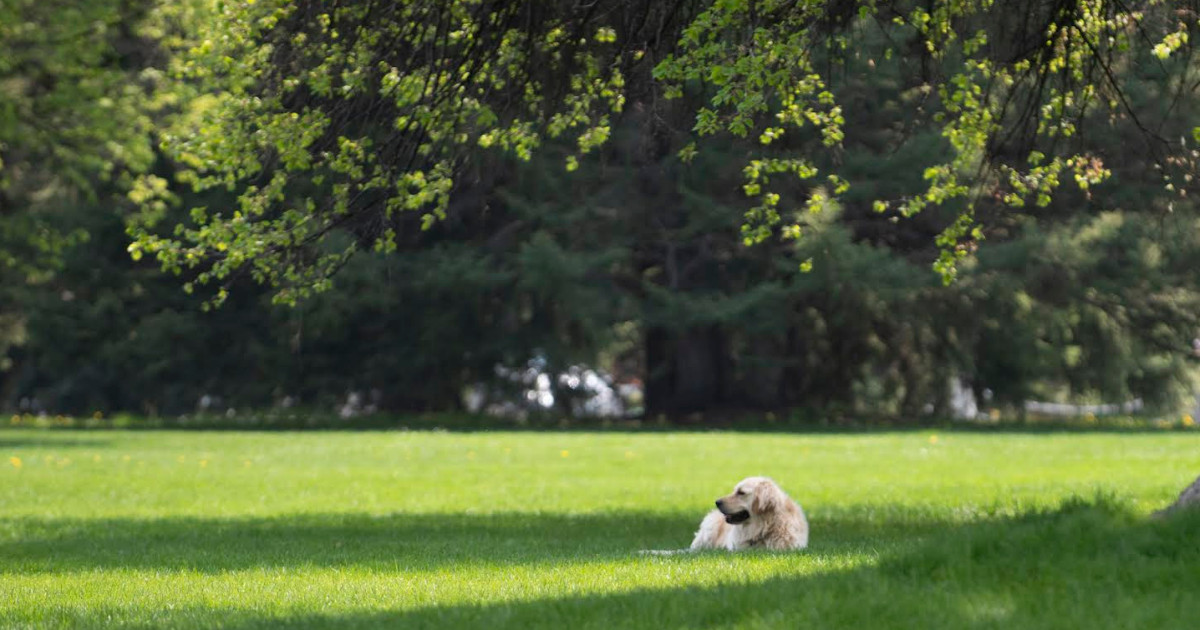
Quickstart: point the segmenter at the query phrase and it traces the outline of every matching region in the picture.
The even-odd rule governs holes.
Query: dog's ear
[[[754,493],[754,498],[751,507],[751,511],[757,514],[761,514],[773,512],[781,507],[782,498],[780,490],[773,483],[767,482],[761,482],[756,487]]]

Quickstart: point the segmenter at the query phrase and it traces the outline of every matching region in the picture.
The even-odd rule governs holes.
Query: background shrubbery
[[[907,218],[874,209],[874,199],[896,199],[923,186],[923,168],[952,156],[937,119],[942,107],[929,93],[940,63],[917,47],[892,59],[880,34],[864,35],[854,52],[828,61],[831,94],[845,106],[844,138],[836,149],[821,145],[816,133],[793,133],[769,146],[780,155],[806,155],[824,172],[834,169],[852,186],[818,213],[797,212],[804,238],[744,245],[744,165],[761,147],[756,139],[716,135],[681,157],[698,109],[712,94],[712,86],[688,84],[677,101],[657,101],[646,69],[630,75],[629,102],[604,144],[563,168],[573,144],[549,142],[527,161],[486,151],[463,163],[442,218],[429,224],[417,211],[388,216],[395,252],[356,254],[337,273],[332,289],[291,308],[276,306],[247,269],[187,294],[178,288],[201,271],[164,272],[127,234],[135,208],[162,216],[158,227],[135,226],[167,234],[195,208],[236,208],[237,195],[220,187],[197,193],[186,186],[196,155],[176,162],[152,146],[153,129],[210,113],[214,100],[198,84],[163,91],[170,50],[187,40],[196,5],[99,2],[60,15],[26,0],[0,10],[0,88],[11,99],[0,120],[0,409],[58,414],[126,411],[150,415],[293,406],[337,410],[401,412],[460,409],[467,388],[521,401],[521,386],[498,374],[537,361],[555,395],[550,415],[570,414],[573,396],[554,377],[570,369],[597,368],[613,386],[642,392],[625,412],[685,416],[697,412],[804,409],[814,418],[832,410],[907,418],[970,413],[1016,415],[1027,399],[1098,404],[1138,401],[1151,413],[1185,411],[1193,404],[1194,340],[1200,333],[1200,239],[1190,197],[1165,198],[1157,154],[1128,113],[1157,119],[1161,137],[1189,136],[1197,99],[1173,92],[1172,66],[1156,63],[1120,68],[1127,114],[1090,113],[1096,131],[1076,140],[1080,151],[1102,156],[1113,177],[1100,188],[1060,191],[1047,206],[1015,208],[981,193],[974,210],[988,237],[976,254],[960,262],[957,282],[945,288],[930,264],[940,255],[934,238],[960,215],[961,199]],[[333,231],[313,252],[370,244],[383,228],[365,219]],[[813,188],[783,183],[784,207],[803,207]],[[231,296],[219,310],[202,310],[211,288]],[[329,193],[314,173],[305,185],[309,199]],[[392,127],[365,121],[360,132],[390,137]],[[919,43],[910,29],[891,34]]]

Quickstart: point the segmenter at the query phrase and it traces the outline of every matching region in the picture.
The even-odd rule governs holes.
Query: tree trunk
[[[781,407],[785,398],[785,391],[789,386],[798,387],[799,383],[789,384],[784,382],[785,370],[788,364],[787,357],[783,354],[787,346],[777,336],[755,335],[749,338],[740,352],[731,353],[733,357],[737,357],[736,382],[736,392],[732,392],[734,400],[762,409],[771,409]]]
[[[1200,505],[1200,476],[1193,483],[1183,490],[1176,501],[1166,508],[1155,513],[1156,516],[1166,516],[1179,510]]]
[[[707,326],[677,332],[658,327],[648,330],[645,339],[647,374],[645,394],[647,416],[680,414],[707,410],[721,402],[726,389],[727,353],[721,332],[717,326]]]

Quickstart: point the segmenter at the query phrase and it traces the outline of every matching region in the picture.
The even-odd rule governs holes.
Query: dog
[[[739,482],[732,493],[716,500],[716,508],[703,519],[689,550],[722,549],[733,551],[746,549],[791,550],[807,548],[810,529],[806,517],[800,505],[792,499],[771,479],[764,477],[750,477]]]
[[[659,556],[674,555],[708,549],[722,549],[732,551],[749,549],[788,550],[805,549],[808,543],[809,527],[805,514],[799,504],[792,499],[771,479],[764,477],[750,477],[739,482],[732,493],[716,500],[716,507],[702,521],[689,549],[673,550],[642,550],[642,554]]]

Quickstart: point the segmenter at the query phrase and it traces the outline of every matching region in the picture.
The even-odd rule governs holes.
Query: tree
[[[145,177],[137,195],[153,209],[132,225],[134,257],[151,252],[169,269],[200,268],[198,282],[224,280],[239,272],[279,287],[278,299],[287,303],[329,286],[328,278],[358,250],[395,251],[400,231],[428,228],[445,215],[458,174],[469,172],[472,154],[493,147],[526,159],[548,138],[573,137],[576,150],[565,160],[568,169],[609,137],[612,116],[624,110],[629,90],[625,77],[645,56],[617,46],[616,27],[645,41],[662,37],[677,15],[656,2],[551,4],[472,1],[460,2],[368,2],[329,6],[321,2],[218,2],[197,19],[193,45],[178,63],[184,92],[205,95],[188,101],[165,141],[171,154],[184,169],[179,177],[200,189],[226,186],[238,192],[237,210],[195,211],[192,226],[168,237],[152,230],[161,216],[163,180]],[[331,246],[335,231],[354,235],[348,244]]]
[[[157,50],[142,28],[151,3],[107,0],[83,3],[14,0],[0,5],[0,372],[12,367],[7,350],[25,339],[26,324],[21,305],[28,287],[47,283],[60,264],[64,249],[87,238],[87,233],[62,222],[63,210],[72,205],[105,199],[121,181],[143,170],[153,160],[147,90],[156,75],[141,72],[150,65]]]
[[[1131,118],[1177,195],[1191,159],[1163,134],[1172,106],[1156,121],[1147,121],[1131,106],[1123,66],[1152,62],[1174,77],[1163,96],[1179,99],[1188,88],[1189,32],[1197,25],[1187,6],[1152,1],[1133,5],[1095,0],[1024,1],[1017,7],[986,0],[923,3],[732,1],[659,3],[631,0],[554,5],[459,0],[445,3],[360,3],[330,7],[318,2],[218,2],[197,20],[198,32],[179,66],[187,89],[201,89],[164,140],[184,169],[182,178],[200,187],[226,186],[238,192],[236,209],[196,210],[192,226],[173,236],[155,233],[155,211],[133,226],[135,256],[151,252],[168,268],[200,267],[199,282],[218,281],[243,272],[276,286],[284,302],[327,287],[329,278],[356,250],[394,250],[397,230],[414,229],[405,213],[417,213],[422,230],[444,217],[449,198],[478,151],[499,148],[525,159],[548,138],[574,136],[579,150],[564,161],[567,169],[609,137],[613,116],[695,90],[707,102],[696,110],[695,134],[757,137],[764,148],[745,163],[743,191],[754,205],[746,213],[744,236],[748,243],[801,234],[804,218],[788,216],[777,188],[782,177],[815,182],[822,170],[830,173],[798,204],[814,211],[850,185],[842,176],[797,153],[838,152],[845,112],[830,87],[851,54],[871,53],[873,64],[904,65],[918,105],[938,126],[949,151],[946,159],[923,165],[922,188],[875,202],[877,210],[910,216],[932,206],[950,207],[958,217],[940,232],[937,268],[948,280],[984,233],[974,218],[981,204],[1045,205],[1068,176],[1085,191],[1109,175],[1103,159],[1083,144],[1081,130],[1119,118]],[[340,229],[355,234],[351,244],[331,248],[329,236]],[[146,179],[140,198],[153,199],[162,182]]]
[[[1004,230],[1004,207],[1046,206],[1068,176],[1086,193],[1111,172],[1084,130],[1128,118],[1176,194],[1184,194],[1189,149],[1164,142],[1180,130],[1168,124],[1187,87],[1193,18],[1166,3],[1148,2],[1135,6],[1091,0],[994,4],[989,0],[925,3],[729,1],[660,3],[637,0],[542,5],[459,0],[440,3],[229,2],[212,4],[193,15],[194,33],[176,66],[184,103],[164,144],[181,168],[180,179],[200,189],[226,187],[238,196],[231,208],[196,208],[189,223],[166,233],[159,229],[168,188],[161,177],[144,177],[134,195],[149,209],[131,227],[134,257],[150,253],[175,272],[191,269],[197,283],[217,282],[215,301],[223,300],[228,283],[243,273],[277,288],[277,299],[288,303],[329,287],[330,279],[357,251],[397,251],[447,216],[452,197],[472,187],[483,154],[502,150],[525,160],[546,143],[566,140],[576,148],[560,158],[568,172],[611,136],[617,117],[646,116],[646,133],[671,137],[690,125],[697,138],[748,138],[760,147],[744,155],[740,192],[750,201],[741,230],[745,243],[760,243],[776,234],[790,240],[822,222],[813,218],[851,186],[839,164],[846,156],[844,85],[871,73],[892,75],[914,114],[892,150],[928,140],[917,129],[938,129],[937,149],[910,166],[915,180],[867,202],[885,217],[935,213],[931,226],[940,250],[934,266],[948,281],[989,230]],[[670,364],[687,352],[696,356],[683,364],[718,371],[721,337],[697,328],[687,341],[648,334],[646,351]],[[1135,107],[1130,88],[1136,78],[1123,67],[1149,61],[1167,77],[1157,96],[1172,106],[1154,113]],[[685,162],[697,154],[696,144],[666,142]],[[711,373],[679,376],[688,383],[710,382]]]

